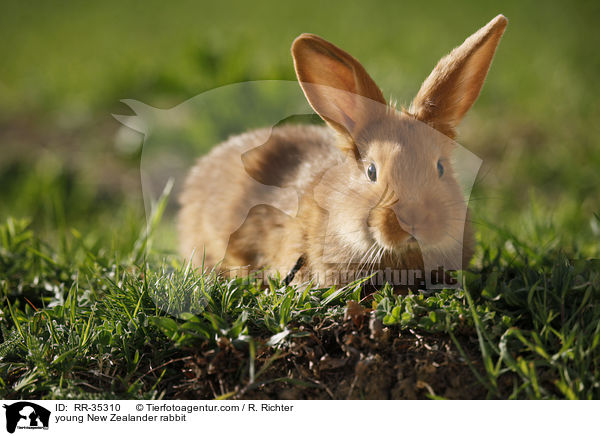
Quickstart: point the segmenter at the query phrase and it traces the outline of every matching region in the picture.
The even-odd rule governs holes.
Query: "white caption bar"
[[[251,434],[270,435],[315,433],[320,434],[399,434],[467,434],[506,435],[506,431],[522,434],[583,434],[597,427],[595,422],[598,405],[597,401],[577,402],[555,401],[523,401],[519,402],[501,401],[284,401],[69,401],[16,401],[3,401],[2,431],[21,436],[44,436],[52,434],[88,436],[130,431],[147,435],[183,434],[186,430],[196,434],[217,432],[221,434]]]

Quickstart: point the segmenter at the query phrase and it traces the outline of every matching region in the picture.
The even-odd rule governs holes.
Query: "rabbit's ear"
[[[498,15],[485,26],[465,40],[463,44],[441,59],[430,75],[423,83],[409,110],[416,118],[430,125],[451,138],[455,138],[455,128],[478,97],[489,68],[497,46],[508,22],[504,15]]]
[[[297,77],[307,99],[315,111],[329,124],[339,132],[350,137],[361,127],[365,125],[375,112],[386,107],[386,102],[381,91],[359,62],[349,54],[327,41],[318,36],[311,34],[302,34],[292,43],[292,54]]]

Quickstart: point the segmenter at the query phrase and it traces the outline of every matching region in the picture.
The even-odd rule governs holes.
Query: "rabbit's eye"
[[[442,160],[438,160],[437,164],[437,168],[438,174],[440,178],[443,176],[444,172],[444,167],[441,161]]]
[[[368,168],[367,171],[367,175],[370,181],[375,182],[377,179],[377,173],[375,165],[372,163],[371,163]]]

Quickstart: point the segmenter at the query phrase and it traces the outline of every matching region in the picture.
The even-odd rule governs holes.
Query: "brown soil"
[[[452,399],[480,399],[486,397],[487,389],[480,384],[448,335],[424,334],[415,331],[401,332],[396,328],[384,326],[366,312],[348,315],[342,323],[329,320],[311,326],[298,326],[297,330],[304,335],[291,340],[277,352],[265,345],[257,350],[254,382],[249,381],[248,350],[239,349],[227,340],[221,340],[217,349],[209,348],[192,351],[192,358],[187,360],[183,369],[185,381],[174,388],[176,398],[193,398],[210,399],[222,396],[240,399],[423,399],[437,396]],[[478,372],[484,374],[480,355],[475,343],[466,336],[459,336],[461,346]]]

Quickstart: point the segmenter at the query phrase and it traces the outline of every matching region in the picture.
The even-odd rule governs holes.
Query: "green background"
[[[545,3],[527,2],[372,2],[257,2],[105,2],[2,2],[0,18],[0,181],[0,216],[28,216],[51,235],[59,223],[94,229],[99,218],[110,229],[122,214],[143,219],[138,156],[114,146],[121,127],[110,113],[130,113],[120,100],[128,97],[165,110],[214,87],[248,80],[295,79],[289,48],[294,37],[303,32],[314,32],[345,48],[361,61],[386,94],[406,105],[439,58],[500,12],[510,21],[481,95],[461,127],[459,142],[484,160],[472,202],[475,211],[505,223],[521,223],[536,202],[544,214],[589,239],[591,214],[600,208],[600,197],[596,191],[600,181],[599,73],[600,69],[598,17],[600,9],[596,2]],[[201,127],[192,134],[202,138]],[[234,100],[222,105],[237,105]]]

